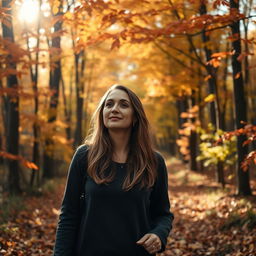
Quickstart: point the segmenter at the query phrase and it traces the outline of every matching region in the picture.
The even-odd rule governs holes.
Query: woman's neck
[[[109,134],[111,138],[114,148],[113,153],[112,160],[118,162],[126,162],[128,153],[129,151],[129,144],[130,132],[128,131],[109,131]]]

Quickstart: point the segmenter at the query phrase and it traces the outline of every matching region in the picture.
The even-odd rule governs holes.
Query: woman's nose
[[[112,108],[112,112],[118,112],[119,111],[118,104],[114,104]]]

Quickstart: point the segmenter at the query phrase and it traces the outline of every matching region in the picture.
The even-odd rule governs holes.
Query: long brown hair
[[[156,166],[156,157],[153,149],[152,142],[149,130],[149,123],[146,117],[146,115],[140,100],[134,92],[122,85],[114,85],[109,88],[102,98],[91,120],[91,128],[89,134],[85,140],[85,144],[89,145],[87,174],[98,184],[107,183],[113,180],[115,173],[114,168],[111,168],[110,172],[107,176],[105,170],[111,167],[113,151],[113,145],[107,129],[104,125],[103,120],[103,109],[107,98],[110,92],[116,89],[121,90],[127,93],[134,111],[134,116],[136,121],[133,125],[131,132],[129,143],[129,151],[127,159],[127,173],[122,188],[127,191],[131,189],[134,185],[138,183],[140,184],[140,188],[145,187],[150,188],[154,183],[157,175]]]

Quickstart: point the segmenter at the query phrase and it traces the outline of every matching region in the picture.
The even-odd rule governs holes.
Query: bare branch
[[[176,57],[172,55],[160,45],[156,42],[154,42],[155,46],[170,58],[172,59],[185,68],[189,70],[193,73],[197,73],[196,74],[201,76],[202,75],[197,72],[192,68],[187,65],[178,58],[176,58]]]
[[[168,46],[169,47],[180,53],[184,55],[193,61],[197,62],[199,64],[205,68],[206,68],[206,64],[201,61],[201,59],[200,57],[200,61],[196,58],[195,58],[189,54],[178,48],[170,44],[168,44],[164,41],[160,41],[163,43],[167,44]]]

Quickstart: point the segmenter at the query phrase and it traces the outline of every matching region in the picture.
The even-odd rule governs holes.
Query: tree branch
[[[198,62],[205,67],[206,67],[204,63],[202,61],[196,50],[196,47],[195,46],[192,38],[191,35],[186,33],[187,34],[185,34],[193,52],[196,57],[197,61]],[[179,21],[181,20],[181,19],[177,11],[178,10],[176,10],[173,8],[174,6],[171,0],[168,0],[173,10],[173,12]]]
[[[190,59],[196,62],[202,66],[206,69],[206,64],[201,61],[201,57],[200,60],[200,61],[196,58],[195,58],[187,53],[180,49],[175,47],[175,46],[168,44],[168,48],[169,47],[180,53],[184,55]],[[161,43],[165,43],[167,42],[163,42]]]
[[[170,58],[176,61],[177,63],[196,74],[201,76],[202,75],[198,73],[200,72],[197,72],[192,68],[187,65],[179,59],[175,57],[172,55],[159,44],[155,41],[154,42],[155,46]]]
[[[220,29],[225,28],[231,26],[231,24],[226,24],[226,25],[214,27],[214,28],[202,30],[198,32],[190,34],[186,33],[186,35],[188,35],[192,37],[195,36],[199,35],[204,32],[209,32]],[[253,15],[239,19],[239,21],[252,18],[255,17],[256,17],[256,15]],[[183,35],[185,34],[181,34],[179,35]]]

